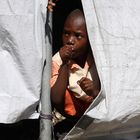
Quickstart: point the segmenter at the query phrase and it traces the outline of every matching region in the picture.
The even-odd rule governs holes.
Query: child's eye
[[[78,39],[82,39],[83,36],[79,33],[75,33],[76,38]]]
[[[76,34],[76,36],[78,39],[82,39],[82,35]]]
[[[65,31],[63,34],[67,37],[67,35],[68,37],[70,33]]]

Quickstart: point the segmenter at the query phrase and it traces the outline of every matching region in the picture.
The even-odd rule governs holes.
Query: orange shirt
[[[85,111],[91,103],[93,98],[85,94],[77,83],[77,81],[81,79],[83,77],[87,77],[92,80],[92,66],[93,62],[90,60],[92,60],[90,55],[88,55],[87,60],[85,64],[84,68],[82,68],[73,61],[71,61],[69,69],[69,84],[66,91],[65,98],[65,112],[70,115],[73,116],[81,116]],[[52,59],[52,69],[51,84],[51,88],[54,85],[57,79],[59,72],[58,72],[62,63],[61,56],[60,58],[59,52],[55,54]]]

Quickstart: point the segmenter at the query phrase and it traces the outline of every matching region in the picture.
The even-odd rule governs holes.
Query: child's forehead
[[[77,9],[73,11],[67,16],[64,26],[65,30],[67,28],[72,28],[77,30],[80,29],[85,30],[86,29],[86,25],[84,16],[83,12],[78,9]]]
[[[77,28],[80,27],[78,28],[85,27],[85,21],[83,17],[81,16],[77,17],[68,17],[65,23],[64,27],[75,27]]]

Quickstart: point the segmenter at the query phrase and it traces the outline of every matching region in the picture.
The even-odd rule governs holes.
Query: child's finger
[[[52,6],[53,6],[57,5],[53,2],[49,1],[48,4]]]
[[[50,12],[53,12],[53,7],[57,5],[53,2],[49,1],[48,4],[48,6],[47,7]]]
[[[86,78],[87,77],[82,77],[81,79],[77,81],[77,84],[80,85]]]

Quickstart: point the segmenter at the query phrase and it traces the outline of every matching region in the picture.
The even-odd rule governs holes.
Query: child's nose
[[[74,42],[74,37],[73,36],[69,37],[69,38],[67,42],[67,45],[74,45],[75,41]]]

